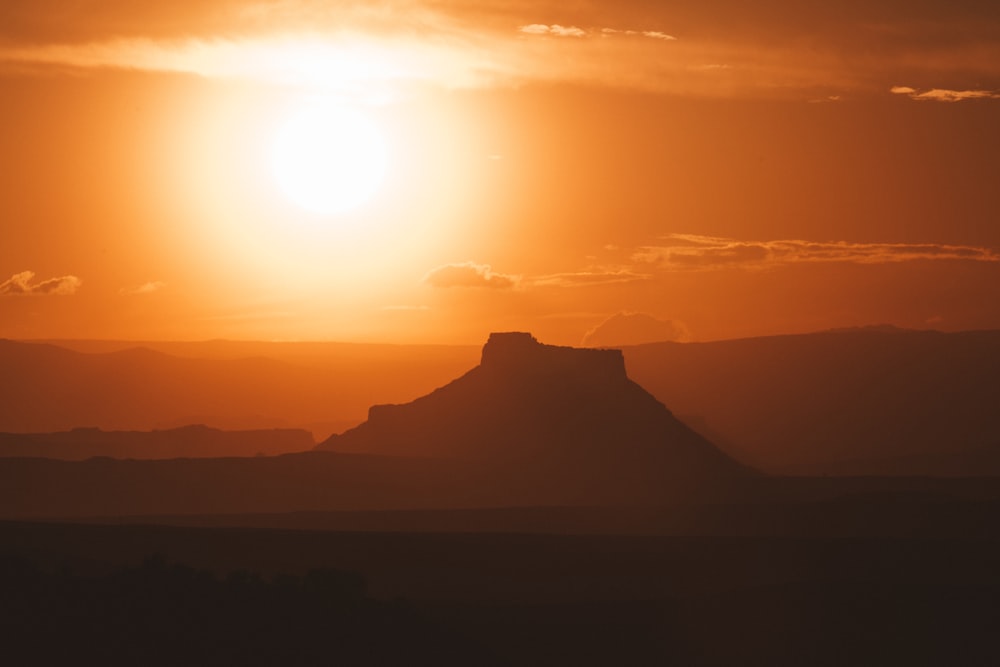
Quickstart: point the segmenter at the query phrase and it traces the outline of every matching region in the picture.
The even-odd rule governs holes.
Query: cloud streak
[[[494,272],[489,264],[480,264],[470,261],[462,263],[449,264],[432,269],[424,278],[423,282],[435,288],[476,288],[509,289],[517,286],[520,280],[519,276],[505,274]]]
[[[668,7],[639,2],[578,4],[564,23],[540,22],[540,18],[568,12],[562,3],[513,0],[461,3],[456,0],[391,0],[321,3],[308,0],[126,3],[118,2],[68,3],[63,0],[40,0],[30,3],[0,3],[0,64],[20,72],[49,67],[117,68],[310,86],[358,96],[377,85],[429,85],[450,88],[480,88],[555,81],[705,96],[766,95],[811,100],[849,92],[884,94],[886,77],[902,77],[923,89],[911,88],[913,99],[949,101],[994,98],[1000,85],[1000,11],[969,0],[944,3],[811,4],[795,11],[733,2],[723,11],[694,2]],[[978,81],[977,88],[927,87],[930,81]]]
[[[599,32],[606,36],[613,35],[636,36],[665,41],[677,41],[676,37],[661,31],[645,30],[636,30],[628,29],[624,30],[611,28],[604,28]]]
[[[653,276],[647,273],[637,272],[628,268],[603,268],[574,272],[558,273],[526,278],[522,281],[525,285],[533,287],[582,287],[627,283],[648,280]]]
[[[446,264],[429,271],[423,279],[424,283],[436,288],[543,289],[565,289],[607,286],[654,280],[660,273],[725,270],[758,270],[798,265],[843,263],[868,265],[895,264],[918,261],[952,261],[1000,263],[1000,253],[989,247],[932,243],[864,243],[844,241],[812,241],[799,239],[747,240],[695,234],[671,234],[661,238],[659,243],[640,247],[631,252],[627,260],[616,265],[590,266],[577,271],[537,275],[517,275],[495,272],[490,265],[471,262]]]
[[[587,30],[574,26],[565,26],[558,24],[536,24],[522,25],[517,31],[526,35],[543,36],[570,37],[581,38],[599,36],[613,36],[617,35],[631,37],[641,37],[664,41],[676,41],[677,38],[661,31],[605,28]]]
[[[25,295],[73,295],[83,283],[78,277],[71,275],[56,277],[33,283],[36,274],[32,271],[24,271],[15,274],[0,284],[0,296]]]
[[[911,99],[918,101],[933,101],[954,103],[966,100],[985,99],[1000,99],[1000,92],[988,90],[957,90],[934,88],[921,92],[914,88],[907,86],[894,86],[889,91],[894,94],[907,96]]]
[[[820,242],[801,240],[744,241],[730,238],[685,234],[672,234],[663,238],[664,244],[642,247],[631,258],[639,264],[665,270],[708,270],[730,268],[764,268],[782,265],[817,263],[887,264],[915,261],[940,261],[944,260],[986,262],[1000,262],[1000,254],[990,248],[950,244],[860,243],[841,241]]]
[[[539,24],[529,24],[519,28],[519,32],[530,35],[549,35],[561,37],[586,37],[588,33],[584,30],[575,26],[564,26],[556,24],[551,25]]]

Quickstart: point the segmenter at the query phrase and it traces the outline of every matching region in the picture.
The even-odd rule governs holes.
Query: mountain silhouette
[[[582,349],[541,344],[527,332],[492,333],[483,349],[481,363],[461,377],[427,395],[406,404],[372,406],[367,422],[321,443],[316,449],[396,456],[444,458],[482,464],[523,483],[563,485],[568,491],[613,496],[653,497],[665,488],[688,488],[753,475],[753,471],[732,459],[674,417],[671,411],[627,376],[622,351],[610,349]]]
[[[117,347],[114,342],[64,343],[83,348],[85,352],[58,345],[0,340],[0,433],[52,433],[82,427],[97,427],[107,431],[167,429],[198,423],[225,430],[252,430],[282,428],[308,428],[320,439],[360,423],[372,403],[405,399],[433,389],[475,363],[475,347],[364,345],[360,344],[219,342],[162,344],[149,342],[148,347]]]
[[[308,450],[314,446],[312,434],[302,429],[281,429],[224,431],[197,424],[171,429],[147,431],[106,431],[96,428],[76,428],[66,432],[21,434],[0,432],[0,457],[37,457],[70,460],[83,460],[98,456],[125,459],[213,458],[220,457],[267,455],[271,456]]]
[[[877,326],[815,333],[693,343],[666,342],[622,347],[629,376],[702,436],[735,458],[770,474],[979,476],[1000,474],[1000,394],[994,389],[1000,370],[1000,331],[936,332]],[[104,341],[63,341],[57,345],[0,340],[0,432],[25,434],[63,432],[80,427],[97,427],[105,431],[145,431],[197,424],[228,430],[307,428],[320,440],[363,422],[372,404],[404,402],[432,391],[474,366],[482,351],[475,347],[324,343],[278,343],[219,341],[180,343],[142,343],[150,349],[134,349],[135,343]]]

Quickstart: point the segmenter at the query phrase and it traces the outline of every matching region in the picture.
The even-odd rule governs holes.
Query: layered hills
[[[970,476],[1000,474],[1000,390],[1000,330],[947,333],[871,327],[858,329],[702,343],[658,343],[623,348],[630,375],[689,423],[727,451],[765,471],[778,474]]]
[[[372,406],[368,421],[319,445],[320,451],[274,457],[148,461],[93,459],[76,463],[38,459],[0,459],[0,507],[7,516],[58,516],[359,509],[393,509],[559,505],[655,504],[697,495],[720,493],[732,484],[756,477],[756,473],[727,456],[675,418],[668,409],[627,377],[621,351],[579,349],[542,345],[527,333],[493,334],[483,350],[481,364],[454,381],[408,404]]]
[[[723,451],[763,471],[776,474],[887,475],[959,476],[1000,474],[1000,395],[995,386],[1000,373],[1000,331],[946,333],[883,328],[862,329],[696,343],[656,343],[622,348],[629,377]],[[432,392],[475,365],[481,350],[471,347],[239,342],[143,343],[64,341],[56,345],[0,340],[0,432],[22,433],[67,431],[80,427],[98,427],[106,431],[168,429],[192,423],[233,430],[306,428],[319,440],[361,423],[373,404],[401,403]],[[349,435],[337,448],[351,449],[363,436]],[[477,368],[469,382],[492,371]],[[373,424],[381,419],[378,408],[373,412]]]
[[[456,376],[474,362],[479,350],[464,347],[367,345],[336,343],[262,343],[211,341],[199,343],[145,344],[67,341],[61,344],[20,342],[0,339],[0,433],[51,433],[89,426],[107,430],[164,430],[196,423],[227,430],[306,428],[320,439],[361,422],[371,404],[388,400],[403,400],[426,392]]]
[[[299,429],[281,429],[224,431],[201,425],[191,425],[172,429],[145,431],[106,431],[96,428],[76,428],[69,431],[50,433],[0,433],[0,457],[35,457],[68,460],[83,460],[94,457],[106,457],[122,459],[153,459],[270,456],[309,450],[315,445],[311,432]]]

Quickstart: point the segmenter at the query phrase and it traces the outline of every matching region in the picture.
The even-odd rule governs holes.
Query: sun
[[[300,109],[288,117],[279,127],[272,143],[270,158],[271,171],[281,192],[295,205],[313,213],[331,215],[348,212],[368,202],[378,190],[387,174],[388,152],[383,135],[372,121],[357,110],[332,103],[315,103]]]

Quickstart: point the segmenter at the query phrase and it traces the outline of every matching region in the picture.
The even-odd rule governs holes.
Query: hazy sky
[[[0,337],[168,339],[235,338],[480,343],[490,330],[530,330],[545,342],[575,344],[600,323],[620,312],[648,314],[674,335],[699,340],[881,323],[945,329],[1000,328],[1000,3],[991,2],[804,2],[792,0],[644,2],[423,2],[12,0],[0,5]],[[322,214],[300,208],[280,186],[274,143],[291,118],[318,104],[347,108],[376,127],[385,151],[385,171],[373,195],[348,212]],[[347,169],[362,171],[362,154]]]

